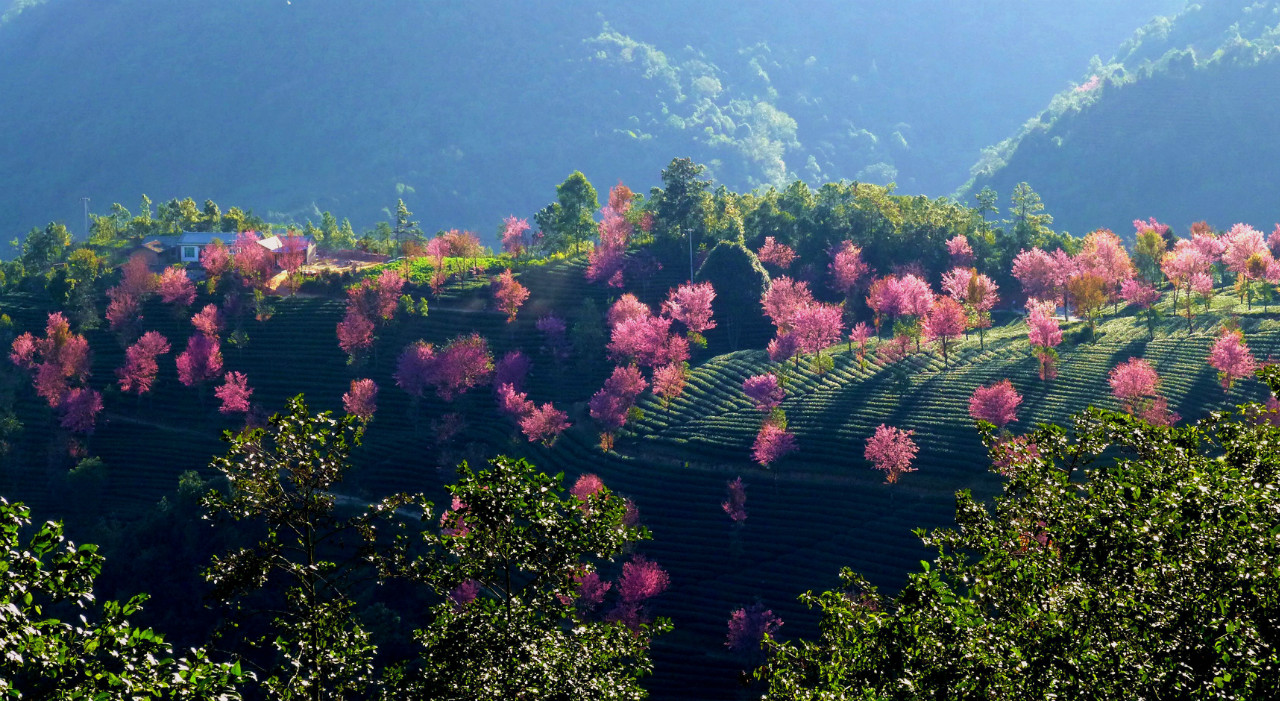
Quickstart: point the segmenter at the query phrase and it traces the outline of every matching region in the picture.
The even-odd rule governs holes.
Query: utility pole
[[[694,281],[694,262],[692,240],[693,230],[691,229],[688,235],[689,243],[689,251],[690,273],[689,281],[691,285]]]
[[[90,197],[82,197],[81,200],[83,204],[84,220],[85,241],[88,241],[90,237],[89,222],[89,207]]]

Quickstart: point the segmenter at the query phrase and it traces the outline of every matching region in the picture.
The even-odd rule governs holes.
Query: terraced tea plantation
[[[288,396],[304,392],[315,409],[338,409],[351,379],[370,376],[380,385],[379,408],[343,493],[365,501],[399,490],[424,490],[440,502],[455,463],[503,453],[525,455],[548,472],[563,471],[569,481],[589,471],[635,502],[654,539],[639,548],[670,571],[671,588],[655,602],[655,612],[673,618],[676,630],[655,644],[654,697],[740,698],[736,675],[743,664],[723,649],[729,611],[759,600],[785,619],[782,635],[812,632],[814,618],[794,601],[798,593],[832,587],[839,567],[851,566],[884,588],[896,588],[906,571],[928,556],[911,529],[945,526],[952,521],[955,490],[970,489],[985,497],[998,489],[966,407],[974,387],[1008,377],[1024,397],[1015,432],[1041,421],[1060,421],[1091,403],[1113,407],[1105,379],[1113,365],[1138,354],[1154,362],[1172,408],[1187,419],[1264,395],[1262,384],[1248,379],[1225,393],[1205,359],[1221,317],[1235,310],[1256,358],[1280,352],[1280,321],[1259,309],[1247,312],[1224,296],[1188,336],[1185,320],[1166,315],[1149,340],[1146,325],[1131,317],[1107,318],[1088,341],[1081,321],[1065,326],[1057,379],[1043,383],[1028,349],[1025,325],[1012,313],[999,318],[981,348],[976,335],[960,343],[947,369],[930,348],[907,357],[905,374],[869,362],[864,369],[844,346],[833,348],[834,368],[819,376],[804,363],[790,371],[783,406],[800,450],[768,471],[752,464],[749,449],[762,419],[740,392],[743,378],[775,370],[762,349],[727,352],[716,335],[695,357],[687,392],[666,410],[652,398],[641,399],[642,416],[623,433],[614,452],[602,453],[585,406],[610,369],[599,338],[560,367],[545,353],[534,321],[553,311],[589,339],[616,291],[585,284],[581,260],[532,267],[520,275],[533,294],[514,324],[492,309],[486,292],[454,293],[433,301],[428,317],[402,318],[380,332],[375,351],[363,366],[350,366],[337,344],[334,328],[344,312],[342,299],[300,297],[280,299],[270,320],[244,322],[250,341],[241,349],[224,344],[225,368],[247,373],[256,406],[277,411]],[[152,394],[138,399],[111,388],[123,355],[121,343],[105,328],[87,332],[94,354],[92,385],[104,392],[105,411],[87,449],[106,464],[101,480],[74,482],[64,476],[69,463],[55,418],[25,385],[14,388],[25,429],[0,471],[0,494],[32,504],[38,518],[53,518],[91,502],[120,519],[132,518],[173,490],[180,472],[206,469],[211,457],[224,451],[218,434],[242,426],[242,419],[218,415],[211,385],[198,390],[179,385],[172,361],[193,331],[186,317],[154,302],[145,309],[143,328],[159,330],[174,343]],[[488,388],[477,388],[449,404],[430,396],[414,403],[391,380],[402,347],[419,338],[439,343],[472,330],[487,336],[497,356],[519,347],[535,361],[527,387],[530,399],[566,408],[574,425],[550,450],[527,443],[497,409]],[[864,441],[881,422],[913,430],[920,447],[919,470],[888,486],[862,457]],[[34,296],[11,295],[0,300],[18,332],[41,329],[49,304]],[[735,528],[720,507],[727,481],[741,475],[747,484],[748,519]],[[668,269],[641,291],[643,300],[655,305],[682,276]]]

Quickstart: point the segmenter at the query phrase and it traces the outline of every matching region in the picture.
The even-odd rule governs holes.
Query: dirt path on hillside
[[[197,437],[203,440],[208,439],[210,435],[206,432],[193,429],[180,427],[142,419],[104,412],[103,416],[108,422],[115,421],[136,425],[146,426],[171,433],[177,433]]]

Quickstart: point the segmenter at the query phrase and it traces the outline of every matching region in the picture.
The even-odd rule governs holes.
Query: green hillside
[[[988,149],[971,171],[973,177],[959,192],[968,198],[987,186],[1006,196],[1018,182],[1027,182],[1042,195],[1059,228],[1080,234],[1103,225],[1123,234],[1131,231],[1129,213],[1154,216],[1182,230],[1203,219],[1220,228],[1241,221],[1269,229],[1276,220],[1278,141],[1280,126],[1275,95],[1280,94],[1280,4],[1273,2],[1240,3],[1208,2],[1192,5],[1175,18],[1160,18],[1137,33],[1106,63],[1096,60],[1077,80],[1077,86],[1059,94],[1012,137]],[[1142,202],[1143,212],[1132,211],[1135,202]]]
[[[997,489],[966,407],[975,386],[1008,377],[1025,397],[1016,431],[1041,421],[1060,421],[1091,403],[1110,404],[1105,375],[1118,362],[1139,354],[1156,364],[1172,407],[1186,418],[1264,395],[1260,382],[1244,382],[1225,394],[1205,360],[1215,327],[1227,314],[1238,313],[1256,357],[1280,353],[1280,318],[1259,308],[1247,312],[1225,293],[1187,336],[1185,321],[1167,315],[1149,341],[1145,326],[1129,315],[1105,320],[1090,341],[1081,322],[1067,326],[1057,380],[1041,382],[1027,347],[1025,326],[1016,315],[1000,316],[981,350],[975,336],[961,343],[947,371],[929,348],[909,358],[905,386],[874,364],[862,370],[843,347],[834,348],[835,368],[819,377],[804,365],[788,384],[785,408],[800,449],[770,472],[750,461],[750,445],[761,419],[740,393],[743,377],[772,370],[763,350],[720,353],[716,345],[696,356],[687,394],[666,412],[651,398],[640,403],[645,417],[631,425],[613,453],[601,453],[584,405],[610,367],[595,351],[579,355],[559,369],[544,355],[533,321],[546,310],[575,310],[590,298],[603,311],[614,292],[585,283],[581,259],[535,266],[522,274],[532,300],[511,326],[489,307],[486,293],[449,294],[432,306],[428,318],[400,320],[382,334],[367,367],[349,367],[332,331],[343,311],[338,300],[302,297],[281,299],[271,320],[248,323],[249,345],[243,350],[224,348],[226,368],[247,373],[260,406],[273,411],[294,393],[304,392],[317,408],[341,409],[340,397],[353,377],[373,377],[382,388],[378,413],[356,458],[359,469],[343,488],[347,496],[370,501],[397,490],[423,490],[438,499],[458,460],[476,461],[499,452],[526,455],[544,469],[575,476],[592,471],[635,502],[655,538],[642,549],[670,571],[672,586],[657,605],[677,626],[654,647],[657,672],[649,683],[656,697],[734,698],[735,659],[721,651],[725,619],[732,609],[759,599],[787,620],[786,634],[803,635],[814,620],[794,599],[806,589],[834,586],[837,569],[848,565],[891,591],[925,554],[911,530],[950,524],[956,489],[990,495]],[[107,410],[88,447],[106,466],[98,481],[68,482],[61,444],[50,445],[52,414],[25,390],[17,393],[27,428],[0,476],[0,494],[31,503],[42,518],[86,508],[114,519],[134,519],[174,489],[180,472],[206,469],[209,459],[224,450],[216,435],[239,422],[218,415],[208,386],[201,393],[177,384],[171,359],[165,359],[155,392],[139,400],[105,388]],[[487,387],[474,390],[451,404],[427,397],[415,408],[391,378],[399,348],[419,337],[439,342],[474,329],[489,338],[497,354],[520,347],[535,360],[528,388],[531,398],[568,407],[575,426],[550,449],[529,445],[497,410]],[[917,432],[920,470],[889,487],[861,456],[864,441],[882,421]],[[122,358],[120,344],[102,328],[88,335],[94,351],[93,386],[104,387]],[[50,306],[34,295],[9,294],[0,303],[20,330],[38,328]],[[720,507],[727,481],[738,475],[748,484],[746,526],[734,529]],[[160,304],[145,309],[145,327],[159,330],[180,345],[190,326]],[[448,413],[461,413],[464,429],[450,440],[439,442],[432,424]],[[646,302],[655,303],[683,277],[668,268],[649,284]]]

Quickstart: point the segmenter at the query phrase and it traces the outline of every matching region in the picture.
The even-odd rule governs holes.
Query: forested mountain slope
[[[1079,79],[1079,85],[1056,96],[1046,110],[1028,122],[1016,136],[986,151],[962,192],[970,196],[985,186],[1006,194],[1019,182],[1029,182],[1055,214],[1055,226],[1079,234],[1103,226],[1128,233],[1132,204],[1140,201],[1149,213],[1182,229],[1201,219],[1223,228],[1241,220],[1269,229],[1276,220],[1274,205],[1280,193],[1280,2],[1210,2],[1192,6],[1175,18],[1156,20],[1123,45],[1110,63],[1095,62]]]
[[[1090,55],[1105,51],[1155,14],[1177,10],[1177,0],[1028,4],[1011,0],[973,5],[923,2],[809,3],[801,12],[766,3],[659,3],[637,6],[614,2],[511,3],[486,0],[461,4],[412,0],[358,4],[321,0],[264,3],[58,0],[42,3],[14,0],[0,25],[0,163],[0,224],[6,240],[53,218],[80,223],[82,196],[97,213],[146,191],[156,202],[193,195],[237,202],[275,220],[319,220],[320,210],[341,211],[359,227],[370,226],[401,195],[429,229],[489,226],[493,210],[530,214],[551,199],[544,186],[579,168],[599,184],[624,180],[644,190],[674,153],[708,163],[716,180],[734,189],[845,178],[897,183],[904,191],[942,194],[952,187],[981,145],[994,142],[1075,74]]]

